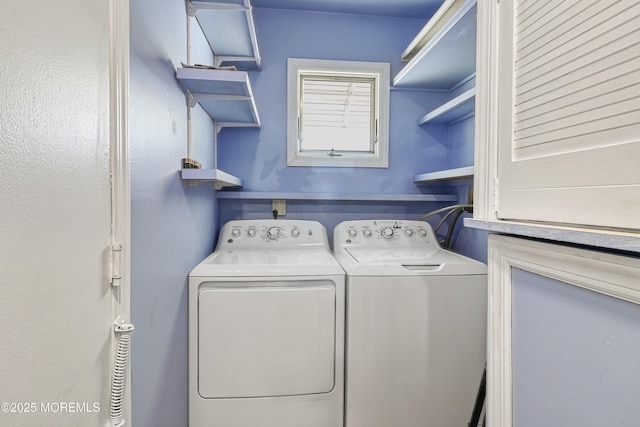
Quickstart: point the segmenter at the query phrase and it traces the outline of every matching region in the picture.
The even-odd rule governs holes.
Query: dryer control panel
[[[328,248],[328,240],[325,228],[321,223],[315,221],[297,220],[237,220],[227,222],[221,230],[218,240],[217,250],[228,248],[239,249],[259,249],[263,248],[276,249],[284,249],[304,246],[306,249],[317,248]]]
[[[360,220],[358,221],[346,221],[337,225],[334,231],[334,248],[345,247],[380,248],[406,248],[432,246],[438,248],[439,246],[434,232],[430,224],[422,221],[402,220]]]

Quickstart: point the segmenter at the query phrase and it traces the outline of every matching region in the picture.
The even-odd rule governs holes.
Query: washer
[[[229,221],[221,230],[216,250],[191,271],[189,279],[189,427],[342,427],[344,406],[344,296],[345,274],[329,250],[327,235],[323,225],[314,221],[266,220]]]
[[[347,273],[345,427],[422,427],[426,426],[449,427],[468,426],[485,365],[487,283],[486,266],[479,262],[441,249],[429,224],[419,221],[380,221],[349,221],[338,224],[334,231],[334,248],[336,257]]]

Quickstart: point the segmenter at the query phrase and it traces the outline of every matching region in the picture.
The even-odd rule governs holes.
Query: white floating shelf
[[[235,71],[195,68],[179,68],[176,74],[179,81],[189,92],[189,102],[191,107],[200,104],[216,123],[218,127],[260,127],[260,122],[247,73],[243,71]]]
[[[454,123],[473,114],[475,110],[475,88],[472,88],[422,117],[418,122],[418,126],[429,123]]]
[[[258,47],[250,0],[202,0],[189,2],[189,15],[196,18],[214,54],[216,67],[225,64],[232,64],[241,69],[261,69],[261,60]]]
[[[453,180],[458,179],[473,178],[475,169],[474,166],[465,167],[452,169],[426,173],[414,176],[414,182],[419,185],[434,181]]]
[[[232,175],[217,169],[181,169],[181,178],[184,180],[188,180],[193,183],[208,182],[214,182],[216,190],[226,187],[242,187],[242,180]]]
[[[289,200],[301,200],[348,201],[390,202],[443,202],[458,201],[458,196],[449,194],[381,194],[359,193],[309,193],[287,192],[255,192],[233,191],[216,192],[216,198],[229,199],[266,200],[276,199]]]
[[[476,20],[477,0],[447,0],[423,29],[405,52],[405,55],[411,56],[413,47],[422,46],[419,50],[393,80],[393,85],[400,87],[420,87],[450,89],[463,80],[474,73],[476,68],[476,37],[477,25]]]

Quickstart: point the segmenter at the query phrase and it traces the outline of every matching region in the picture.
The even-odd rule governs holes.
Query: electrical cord
[[[438,242],[446,249],[450,249],[454,229],[458,219],[464,212],[473,213],[473,204],[460,204],[449,206],[432,211],[422,216],[417,220],[422,220],[441,213],[446,212],[434,230],[436,234],[442,226],[446,223],[449,218],[451,218],[447,232],[444,239]]]
[[[443,216],[443,217],[435,228],[434,230],[437,234],[438,231],[450,216],[456,212],[456,211],[461,208],[456,208],[452,209]]]
[[[473,208],[473,204],[460,204],[456,205],[453,205],[438,209],[434,211],[428,213],[417,219],[419,220],[423,220],[429,217],[449,210],[457,208]]]
[[[448,229],[447,234],[444,241],[444,249],[450,249],[454,229],[457,221],[464,211],[464,209],[457,209],[453,215],[453,219],[452,219]]]

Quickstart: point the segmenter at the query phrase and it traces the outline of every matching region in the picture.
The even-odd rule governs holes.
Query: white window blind
[[[330,150],[373,153],[375,149],[375,119],[373,113],[375,109],[374,92],[375,79],[370,78],[346,77],[339,78],[333,77],[311,76],[301,75],[301,106],[300,143],[301,151]]]
[[[368,167],[388,167],[389,103],[390,66],[386,63],[302,59],[290,58],[288,62],[287,111],[287,166]]]

